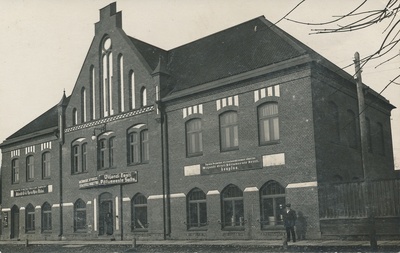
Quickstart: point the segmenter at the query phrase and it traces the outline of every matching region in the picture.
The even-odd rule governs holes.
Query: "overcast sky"
[[[0,0],[0,30],[2,34],[0,45],[0,143],[9,136],[59,102],[65,89],[67,96],[71,93],[94,35],[94,25],[99,19],[99,10],[113,1],[102,0],[68,0],[63,1],[41,0]],[[123,29],[128,35],[167,50],[263,15],[272,22],[277,22],[301,1],[296,0],[128,0],[118,0],[117,11],[122,11]],[[377,50],[383,37],[382,31],[389,23],[383,23],[358,32],[326,35],[309,35],[311,27],[297,24],[282,19],[277,25],[340,67],[351,64],[356,50],[363,57]],[[360,4],[362,0],[338,0],[332,1],[306,0],[287,17],[308,22],[320,22],[332,20],[334,15],[345,14]],[[381,91],[393,78],[399,74],[400,58],[396,59],[378,68],[374,68],[380,61],[370,63],[363,70],[363,81],[377,92]],[[392,126],[394,150],[398,165],[400,158],[400,109],[394,109],[392,113]],[[400,107],[400,85],[392,84],[382,93],[395,107]],[[376,0],[368,2],[362,10],[382,8],[388,0]],[[355,69],[351,67],[345,70],[353,75]],[[394,50],[398,53],[400,49],[398,45]]]

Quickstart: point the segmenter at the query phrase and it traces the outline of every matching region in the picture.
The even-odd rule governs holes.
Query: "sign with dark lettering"
[[[13,190],[13,196],[15,197],[26,196],[31,195],[44,194],[49,192],[49,186],[47,185],[43,186],[39,186],[26,188],[18,189]]]
[[[79,181],[79,188],[81,189],[95,187],[113,185],[123,184],[136,183],[138,180],[137,170],[133,172],[124,172],[112,174],[107,174],[99,175],[96,177],[85,179]]]
[[[216,162],[213,162],[201,164],[201,174],[203,175],[219,173],[231,172],[234,171],[247,170],[258,169],[262,168],[262,163],[260,158],[256,157],[249,157],[247,158],[241,158],[232,160]]]

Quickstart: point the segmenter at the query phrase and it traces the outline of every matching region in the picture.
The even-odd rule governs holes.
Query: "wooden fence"
[[[319,187],[319,191],[320,219],[326,219],[351,218],[365,218],[369,216],[380,217],[400,217],[400,179],[393,179],[391,180],[385,180],[365,182],[338,183],[332,184],[321,184]]]

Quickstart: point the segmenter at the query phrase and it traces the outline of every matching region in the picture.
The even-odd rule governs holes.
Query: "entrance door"
[[[104,193],[100,195],[99,200],[99,211],[100,209],[99,218],[99,235],[112,235],[113,233],[113,206],[112,195],[109,193]]]
[[[19,238],[19,209],[17,206],[13,206],[11,210],[11,232],[10,237],[11,239],[15,239]]]

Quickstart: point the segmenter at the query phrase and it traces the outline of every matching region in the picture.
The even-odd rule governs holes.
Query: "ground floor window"
[[[197,188],[196,188],[191,191],[190,192],[187,197],[187,227],[188,229],[192,229],[204,227],[207,225],[207,213],[206,194],[201,190]]]
[[[282,225],[282,213],[284,210],[286,201],[285,188],[276,181],[269,181],[260,189],[261,207],[261,224],[262,228],[267,228],[265,227],[271,226]]]
[[[36,231],[35,230],[35,209],[33,205],[29,203],[25,210],[26,220],[25,228],[27,233]]]
[[[79,199],[75,202],[74,207],[74,231],[77,232],[82,231],[86,231],[86,203],[81,199]]]
[[[46,202],[46,203],[43,204],[42,209],[42,232],[48,232],[52,230],[52,217],[51,208],[50,204]]]
[[[132,227],[132,231],[147,231],[148,227],[147,212],[147,199],[144,195],[140,194],[138,194],[132,199],[131,203],[132,207],[131,206],[132,213],[131,217],[132,217],[131,225]]]
[[[222,218],[221,222],[222,224],[222,228],[227,229],[240,229],[238,230],[244,229],[244,212],[243,193],[237,186],[233,185],[229,185],[223,190],[221,194],[222,214]]]

